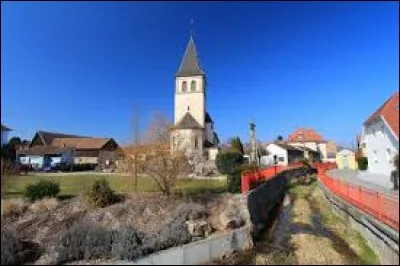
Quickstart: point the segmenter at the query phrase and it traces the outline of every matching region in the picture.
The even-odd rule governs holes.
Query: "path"
[[[389,196],[395,197],[399,197],[399,192],[392,189],[392,185],[390,181],[390,177],[384,176],[385,175],[374,174],[367,172],[361,171],[357,171],[345,169],[335,169],[327,172],[327,175],[330,177],[342,180],[355,185],[359,186],[379,192]]]

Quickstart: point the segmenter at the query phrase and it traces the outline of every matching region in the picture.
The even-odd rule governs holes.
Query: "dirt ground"
[[[192,206],[204,208],[206,214],[204,218],[211,226],[215,230],[219,230],[221,226],[218,218],[221,212],[225,211],[228,202],[232,195],[228,193],[208,193],[191,196],[173,196],[167,197],[160,194],[139,194],[127,196],[124,202],[119,203],[103,208],[93,208],[89,206],[83,198],[78,197],[65,202],[60,203],[54,210],[34,212],[28,209],[23,213],[19,215],[2,216],[1,221],[1,226],[2,230],[6,229],[17,233],[20,238],[27,241],[39,244],[45,251],[36,264],[48,264],[47,253],[56,242],[55,236],[61,231],[71,227],[75,224],[92,224],[109,229],[115,229],[128,227],[132,227],[145,234],[153,234],[159,231],[169,223],[179,207],[186,206]]]

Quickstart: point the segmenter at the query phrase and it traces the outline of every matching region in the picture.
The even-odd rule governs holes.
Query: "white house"
[[[11,132],[11,129],[7,127],[2,124],[1,125],[1,146],[2,146],[8,142],[8,134],[10,130]]]
[[[173,131],[171,135],[171,142],[173,149],[184,149],[191,154],[197,154],[211,160],[215,160],[218,150],[218,146],[219,142],[218,137],[214,129],[214,123],[206,107],[207,82],[205,73],[201,68],[193,37],[191,35],[188,44],[180,66],[175,76],[175,98],[174,121]]]
[[[374,113],[364,122],[362,141],[362,148],[366,151],[366,155],[368,159],[368,172],[385,175],[389,177],[393,169],[393,158],[399,151],[399,92],[396,92]]]
[[[271,143],[266,146],[266,150],[267,150],[269,154],[266,160],[266,164],[270,165],[275,163],[274,156],[278,165],[286,166],[290,164],[301,162],[303,158],[307,157],[307,154],[312,154],[313,158],[318,153],[308,148],[293,146],[286,143]]]

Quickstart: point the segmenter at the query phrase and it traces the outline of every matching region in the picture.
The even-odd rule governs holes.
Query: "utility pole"
[[[139,119],[138,110],[136,109],[134,113],[134,154],[134,182],[135,192],[137,192],[138,180],[137,167],[137,163],[138,151],[137,153],[138,145],[139,123]]]

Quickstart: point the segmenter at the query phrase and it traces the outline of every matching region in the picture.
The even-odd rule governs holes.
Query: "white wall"
[[[288,164],[288,154],[286,150],[282,148],[275,144],[271,143],[272,144],[268,144],[266,148],[267,150],[270,154],[269,156],[273,161],[273,157],[275,154],[278,158],[278,160],[277,164],[280,165],[287,166]],[[283,158],[283,161],[281,161],[280,162],[279,157]]]
[[[208,148],[208,156],[209,160],[215,160],[217,155],[219,151],[218,148]]]
[[[88,163],[93,164],[97,164],[98,162],[98,157],[75,157],[74,159],[74,163],[77,164],[84,164]]]
[[[372,173],[376,173],[385,175],[390,176],[393,169],[393,165],[392,161],[394,156],[399,150],[399,141],[393,135],[382,119],[380,118],[373,123],[365,127],[364,132],[364,140],[366,144],[366,149],[368,161],[368,171]]]
[[[204,78],[201,76],[193,76],[191,77],[177,77],[175,83],[175,102],[174,123],[177,124],[187,112],[190,112],[200,125],[200,126],[204,127],[205,113],[205,109]],[[187,82],[187,92],[182,92],[182,84],[183,80]],[[196,91],[192,92],[190,87],[192,81],[196,81]],[[188,107],[191,109],[188,111]]]
[[[175,136],[175,144],[173,144],[174,148],[186,149],[189,153],[194,151],[194,138],[197,137],[198,141],[198,147],[197,151],[202,153],[204,136],[203,131],[199,129],[181,129],[177,130],[174,130],[172,136]]]

